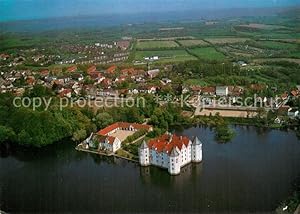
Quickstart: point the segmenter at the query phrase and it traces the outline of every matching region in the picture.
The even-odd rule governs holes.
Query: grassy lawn
[[[203,81],[205,80],[197,79],[187,79],[185,82],[185,84],[189,85],[193,85],[206,86],[208,85],[207,82]]]
[[[180,40],[178,41],[182,46],[186,47],[199,46],[208,46],[210,45],[206,42],[202,40]]]
[[[176,62],[192,60],[197,60],[197,58],[189,54],[184,50],[158,50],[156,51],[136,51],[135,56],[135,60],[142,61],[143,61],[145,57],[157,56],[161,57],[160,58],[158,62]]]
[[[215,48],[211,47],[206,47],[204,48],[200,48],[190,49],[190,52],[198,56],[199,58],[207,60],[224,60],[226,58],[225,55],[217,51]]]
[[[134,157],[134,155],[133,155],[127,151],[124,150],[124,149],[120,149],[115,153],[118,155],[126,158],[133,159]]]
[[[172,48],[180,46],[175,42],[173,41],[138,41],[137,44],[136,48],[139,49],[153,49],[168,48]]]

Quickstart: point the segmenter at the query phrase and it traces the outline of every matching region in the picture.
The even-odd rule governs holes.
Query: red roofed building
[[[134,68],[129,68],[125,69],[122,69],[121,72],[123,75],[132,75],[136,73],[137,73]]]
[[[26,80],[26,82],[27,84],[32,86],[35,85],[36,81],[34,77],[32,76],[28,76]]]
[[[101,80],[99,82],[103,81],[105,78],[106,77],[103,77],[101,73],[97,71],[92,71],[94,72],[89,72],[89,77],[90,75],[91,79],[97,80]]]
[[[96,66],[92,66],[87,69],[87,73],[95,72],[97,70]]]
[[[139,154],[140,164],[143,166],[147,166],[152,165],[157,166],[168,169],[169,173],[173,175],[179,174],[182,167],[192,162],[202,162],[202,144],[198,138],[196,137],[192,140],[185,136],[179,136],[171,134],[167,133],[159,137],[151,140],[147,143],[144,141],[139,149]]]
[[[104,78],[106,79],[103,79],[101,83],[102,87],[106,89],[110,88],[112,84],[112,80],[108,78]]]
[[[45,77],[49,75],[50,74],[49,70],[44,70],[40,71],[40,73],[41,77]]]
[[[216,87],[212,86],[207,86],[209,87],[202,87],[201,89],[201,93],[205,95],[215,95],[216,93]]]
[[[65,89],[59,93],[59,95],[62,99],[64,97],[71,98],[72,94],[72,89]]]
[[[98,149],[114,153],[115,152],[119,149],[121,148],[121,141],[118,137],[114,136],[119,130],[124,131],[135,132],[143,129],[149,131],[153,131],[152,126],[142,124],[132,123],[121,122],[117,122],[101,130],[95,134],[92,134],[89,138],[85,140],[85,144],[87,144],[89,148],[90,147],[94,147],[94,143],[96,140],[99,144],[99,145]]]
[[[117,122],[101,130],[97,133],[99,135],[108,136],[114,133],[118,130],[119,130],[138,131],[142,129],[144,129],[148,131],[152,131],[152,126],[143,124],[132,123],[122,122]]]
[[[72,66],[68,68],[67,67],[67,72],[73,72],[77,71],[77,66]]]
[[[11,56],[7,54],[2,54],[4,53],[0,54],[0,59],[5,60],[6,60]]]
[[[112,74],[116,71],[117,67],[118,66],[112,65],[114,66],[111,66],[107,69],[106,70],[107,73]]]
[[[291,94],[294,98],[295,97],[299,96],[299,91],[297,90],[293,90],[292,92],[291,90]]]

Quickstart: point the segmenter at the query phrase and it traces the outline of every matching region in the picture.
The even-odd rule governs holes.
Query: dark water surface
[[[292,190],[292,185],[300,174],[300,142],[293,132],[285,132],[274,130],[261,131],[253,127],[246,127],[236,126],[237,135],[233,142],[221,145],[215,142],[213,132],[208,128],[191,128],[182,132],[189,136],[197,135],[203,142],[203,164],[190,165],[182,169],[181,175],[174,177],[169,176],[167,171],[155,168],[141,168],[136,164],[113,158],[102,158],[98,156],[75,151],[73,143],[65,143],[34,151],[27,152],[6,148],[1,150],[0,165],[0,208],[5,211],[13,212],[110,212],[150,211],[189,212],[230,212],[263,211],[267,212],[275,210],[279,203],[288,197]]]

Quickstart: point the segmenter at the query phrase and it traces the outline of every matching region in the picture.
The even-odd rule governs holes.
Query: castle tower
[[[139,157],[140,165],[143,166],[149,166],[150,164],[150,151],[148,146],[146,142],[147,141],[143,141],[143,142],[139,149]]]
[[[180,174],[181,166],[181,162],[179,149],[177,147],[173,147],[173,148],[170,153],[170,160],[168,170],[171,175],[176,175]]]
[[[202,160],[202,142],[197,138],[199,137],[195,137],[193,140],[192,145],[192,162],[201,162]]]

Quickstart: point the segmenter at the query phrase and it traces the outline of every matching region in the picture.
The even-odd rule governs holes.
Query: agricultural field
[[[269,41],[259,41],[257,42],[256,42],[259,46],[264,48],[271,49],[281,50],[288,49],[297,49],[297,45],[298,46],[300,45],[285,42]]]
[[[222,60],[226,59],[225,55],[222,53],[217,51],[215,48],[211,47],[203,47],[205,48],[200,48],[190,49],[189,51],[193,54],[200,58],[200,59],[209,60]]]
[[[243,43],[250,39],[248,38],[237,38],[239,37],[235,38],[231,37],[232,38],[208,38],[204,40],[214,45],[228,44]]]
[[[262,57],[273,56],[280,53],[279,51],[275,50],[261,48],[243,44],[232,44],[234,45],[229,45],[223,46],[219,48],[223,53],[232,57],[242,57],[247,58],[258,57]]]
[[[209,43],[206,42],[202,40],[178,40],[178,41],[182,46],[186,47],[201,46],[209,46]]]
[[[197,60],[197,58],[189,54],[184,50],[157,50],[155,51],[136,51],[135,56],[135,60],[138,61],[144,61],[144,58],[147,57],[155,56],[159,56],[160,59],[156,62],[164,62],[162,63],[169,62],[179,62],[191,60]]]
[[[175,48],[180,46],[174,41],[138,41],[136,47],[136,48],[141,50],[154,49],[171,48]]]
[[[285,26],[275,25],[260,24],[254,23],[249,23],[251,24],[239,25],[236,27],[241,28],[257,30],[273,30],[277,29],[286,28]]]

